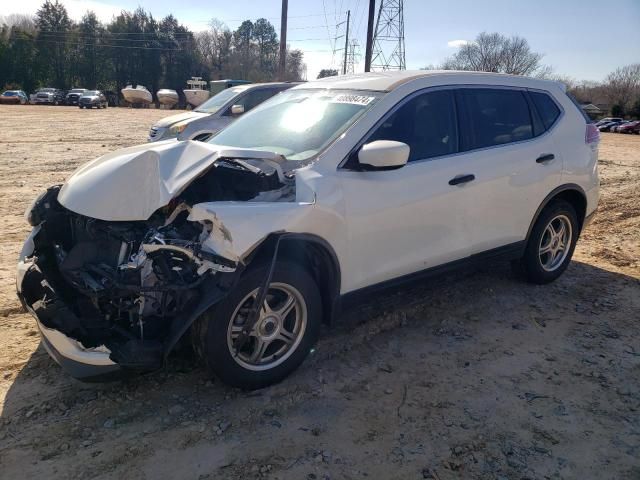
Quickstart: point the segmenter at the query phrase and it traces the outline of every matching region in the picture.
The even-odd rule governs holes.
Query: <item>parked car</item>
[[[610,132],[612,128],[618,125],[623,122],[622,120],[620,121],[614,121],[606,123],[598,127],[599,131],[602,132]]]
[[[612,132],[619,133],[620,129],[620,127],[624,126],[632,122],[630,121],[632,120],[625,120],[611,127],[610,131]]]
[[[40,104],[59,105],[64,103],[65,99],[65,94],[62,90],[54,88],[44,88],[37,91],[35,97],[35,103]]]
[[[78,88],[74,89],[73,89],[68,92],[65,98],[65,103],[68,105],[78,105],[80,97],[87,91],[86,89]]]
[[[23,105],[29,103],[29,99],[25,92],[21,90],[8,90],[3,92],[0,96],[0,104],[18,104]]]
[[[615,122],[619,122],[623,121],[623,119],[619,117],[606,117],[595,123],[596,126],[599,127],[602,125],[604,125],[606,123]]]
[[[166,117],[152,126],[149,133],[148,141],[151,142],[173,138],[181,140],[197,140],[204,141],[256,106],[280,92],[290,88],[296,84],[293,83],[265,83],[242,85],[228,88],[215,95],[192,111]]]
[[[208,142],[166,142],[136,146],[109,153],[80,167],[62,186],[53,186],[38,197],[25,216],[33,227],[20,254],[17,275],[18,296],[36,320],[49,354],[75,377],[85,378],[159,368],[178,341],[189,332],[197,353],[222,381],[244,388],[260,388],[283,379],[299,365],[313,348],[323,322],[336,322],[341,305],[388,286],[427,277],[453,267],[504,258],[516,261],[528,281],[542,285],[557,279],[569,265],[580,232],[594,215],[600,194],[597,165],[599,134],[558,82],[523,77],[474,72],[401,71],[331,77],[300,85],[271,98],[211,138]]]
[[[106,109],[108,105],[108,101],[106,96],[99,90],[86,90],[83,95],[79,98],[78,105],[80,109],[87,108],[91,109],[93,107]]]
[[[640,121],[635,120],[637,121],[631,121],[624,123],[626,124],[621,124],[616,127],[616,132],[619,133],[637,133],[640,128]]]

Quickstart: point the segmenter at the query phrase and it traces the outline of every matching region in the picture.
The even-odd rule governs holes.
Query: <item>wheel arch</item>
[[[533,228],[543,210],[553,201],[557,199],[563,199],[572,205],[576,211],[581,230],[582,228],[586,214],[587,198],[583,188],[576,184],[566,184],[556,188],[547,195],[536,211],[528,229],[526,240],[528,242],[530,236]]]
[[[323,323],[330,325],[340,312],[341,271],[338,258],[332,246],[324,239],[314,234],[304,233],[279,232],[271,234],[260,243],[245,260],[246,265],[257,264],[271,261],[277,241],[281,242],[278,249],[278,259],[285,259],[301,263],[308,268],[319,288],[322,300],[323,314]]]

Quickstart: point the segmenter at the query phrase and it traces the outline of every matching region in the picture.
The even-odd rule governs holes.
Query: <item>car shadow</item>
[[[561,312],[553,318],[541,305],[550,300],[573,314],[603,318],[612,310],[639,311],[640,283],[636,278],[580,262],[574,261],[560,279],[547,286],[530,285],[517,278],[506,263],[498,263],[484,268],[464,270],[375,294],[348,308],[332,326],[325,329],[316,351],[297,372],[277,386],[266,389],[271,396],[279,388],[305,390],[316,380],[316,376],[336,355],[348,355],[343,348],[347,344],[367,342],[370,336],[408,326],[417,329],[427,328],[436,344],[439,334],[459,336],[472,327],[464,322],[483,322],[484,312],[492,310],[506,311],[517,310],[523,315],[533,312],[554,322],[573,321]],[[7,438],[17,445],[20,432],[38,423],[79,423],[77,410],[84,410],[86,415],[98,415],[118,405],[130,402],[141,405],[149,412],[167,411],[172,402],[188,400],[185,404],[232,410],[234,399],[263,395],[260,391],[248,394],[209,380],[205,370],[195,362],[191,354],[183,351],[173,354],[166,370],[101,384],[83,383],[70,378],[48,356],[41,344],[11,382],[5,397],[0,422],[8,431]],[[147,419],[132,413],[126,421],[143,429]],[[447,332],[447,325],[456,325],[456,331]]]

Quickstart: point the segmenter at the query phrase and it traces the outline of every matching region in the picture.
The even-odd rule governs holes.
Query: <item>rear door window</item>
[[[533,138],[533,130],[531,114],[524,93],[518,90],[489,88],[471,88],[459,90],[464,120],[461,131],[463,143],[463,151],[507,144]]]
[[[530,91],[529,94],[542,121],[546,130],[550,129],[560,115],[561,111],[553,100],[549,96],[548,94]]]

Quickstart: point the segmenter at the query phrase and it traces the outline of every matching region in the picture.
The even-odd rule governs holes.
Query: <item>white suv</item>
[[[17,279],[19,297],[37,320],[45,346],[56,361],[78,378],[109,375],[119,370],[149,370],[161,366],[176,343],[189,331],[193,344],[211,370],[229,384],[256,389],[282,379],[301,363],[317,340],[320,324],[336,318],[344,299],[405,280],[415,280],[453,266],[503,257],[518,261],[528,281],[547,284],[567,268],[579,234],[598,204],[597,150],[599,135],[558,83],[495,73],[427,72],[375,73],[326,79],[297,86],[260,105],[205,143],[168,141],[128,148],[103,156],[79,168],[63,186],[50,187],[26,213],[34,228],[20,256]]]

